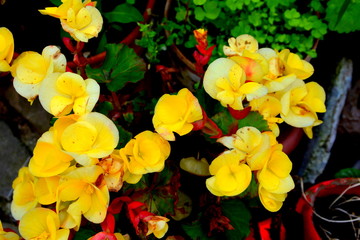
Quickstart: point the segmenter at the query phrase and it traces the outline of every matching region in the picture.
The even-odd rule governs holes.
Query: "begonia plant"
[[[191,89],[179,85],[169,85],[172,70],[155,74],[163,88],[159,95],[146,98],[146,93],[153,85],[144,85],[145,62],[131,48],[119,43],[107,44],[99,55],[89,56],[83,53],[84,45],[100,35],[104,21],[95,1],[63,0],[58,7],[45,7],[39,13],[60,19],[61,27],[74,39],[64,38],[64,45],[73,55],[73,60],[66,59],[64,50],[52,45],[44,48],[42,53],[26,51],[14,57],[14,39],[8,28],[0,27],[0,71],[11,73],[15,90],[31,103],[38,98],[45,111],[52,115],[51,126],[38,140],[28,165],[21,168],[12,186],[14,190],[11,206],[12,215],[19,223],[19,236],[0,227],[0,239],[145,239],[162,238],[166,239],[245,238],[250,232],[250,201],[254,200],[270,212],[277,212],[286,200],[287,193],[295,187],[291,175],[292,163],[277,138],[282,133],[278,125],[284,122],[293,127],[302,128],[309,138],[313,137],[312,128],[322,123],[317,114],[325,112],[325,92],[317,82],[305,82],[314,72],[312,65],[288,50],[277,51],[271,48],[259,48],[258,40],[247,34],[229,38],[229,45],[223,48],[225,56],[209,63],[213,48],[208,46],[206,29],[193,29],[198,46],[194,56],[197,61],[197,74],[204,78]],[[245,224],[239,224],[240,218]]]

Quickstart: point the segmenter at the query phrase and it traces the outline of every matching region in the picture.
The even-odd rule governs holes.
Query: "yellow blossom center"
[[[79,121],[67,127],[64,131],[61,137],[61,144],[63,148],[65,151],[74,152],[83,152],[88,150],[91,149],[91,148],[97,137],[97,131],[95,127],[89,123],[84,121]]]

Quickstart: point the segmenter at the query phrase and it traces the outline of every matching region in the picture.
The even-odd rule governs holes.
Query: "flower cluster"
[[[277,123],[284,121],[288,124],[294,127],[303,128],[308,137],[312,139],[312,127],[322,123],[318,118],[317,113],[323,113],[327,110],[324,103],[325,99],[325,93],[322,87],[316,82],[311,82],[305,83],[304,80],[310,77],[314,71],[312,65],[287,49],[278,52],[269,48],[258,48],[258,44],[256,39],[249,35],[241,35],[236,38],[229,38],[229,46],[224,46],[224,53],[229,57],[217,59],[209,65],[204,77],[204,87],[206,91],[211,97],[220,101],[223,106],[238,110],[244,109],[244,104],[251,107],[252,110],[260,112],[269,123],[269,126],[276,136],[280,135]],[[280,115],[281,118],[276,117]]]
[[[5,28],[0,28],[1,52],[0,71],[12,73],[15,91],[32,102],[39,96],[39,100],[44,109],[55,117],[55,123],[38,139],[28,166],[21,168],[13,184],[14,191],[11,211],[14,218],[19,221],[19,232],[24,239],[68,239],[71,230],[79,231],[82,217],[95,224],[103,223],[106,218],[110,201],[110,191],[120,191],[124,181],[134,183],[139,181],[143,174],[162,171],[164,163],[170,153],[170,144],[157,133],[146,131],[138,134],[121,149],[115,149],[119,142],[119,132],[114,122],[105,115],[92,111],[99,98],[100,86],[94,79],[87,79],[66,69],[67,62],[65,57],[56,46],[46,46],[41,54],[30,51],[21,53],[13,62],[14,42],[11,32]],[[65,0],[58,8],[47,8],[40,12],[59,18],[64,29],[70,33],[76,41],[85,41],[97,35],[102,25],[102,18],[94,3],[87,1],[83,3],[79,0]],[[148,222],[148,235],[152,233],[161,238],[167,230],[166,218],[149,213],[144,221]],[[17,239],[16,233],[4,232],[1,227],[1,234],[7,237]],[[118,239],[125,239],[123,235],[116,233],[110,233]]]

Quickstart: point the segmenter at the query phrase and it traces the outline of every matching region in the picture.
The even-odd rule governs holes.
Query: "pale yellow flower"
[[[259,182],[262,186],[266,190],[271,193],[280,194],[286,193],[294,188],[294,184],[293,180],[290,175],[290,172],[292,168],[292,163],[286,154],[282,150],[282,144],[277,144],[272,147],[271,151],[272,151],[271,155],[269,159],[265,165],[257,174]]]
[[[243,192],[249,185],[252,177],[251,170],[248,165],[245,164],[245,154],[237,151],[226,151],[214,159],[210,166],[209,170],[211,175],[215,175],[206,180],[206,185],[209,191],[213,194],[217,196],[235,196]]]
[[[33,152],[33,156],[30,160],[29,165],[29,169],[32,174],[37,177],[46,177],[55,176],[65,171],[70,165],[70,161],[73,160],[73,157],[63,152],[55,145],[50,143],[38,141],[35,147]]]
[[[73,110],[74,113],[80,115],[91,112],[99,98],[100,90],[99,84],[94,79],[88,79],[84,80],[80,75],[74,73],[67,72],[63,73],[53,73],[46,78],[41,85],[39,92],[39,100],[44,109],[51,114],[57,117],[69,114]]]
[[[243,109],[243,101],[245,98],[249,101],[256,98],[263,96],[267,94],[267,89],[262,84],[255,82],[246,82],[246,73],[240,65],[235,61],[230,59],[224,58],[219,58],[210,64],[204,75],[204,88],[207,93],[213,98],[219,100],[221,104],[225,107],[229,106],[235,110],[239,110]]]
[[[297,79],[295,73],[290,72],[286,72],[288,74],[285,74],[285,68],[285,67],[280,58],[278,53],[274,50],[269,48],[261,48],[256,52],[262,55],[266,60],[268,63],[268,72],[263,78],[261,83],[265,85],[267,88],[269,92],[273,92],[280,91],[286,88]]]
[[[12,215],[16,220],[20,220],[25,213],[39,205],[35,192],[35,183],[36,179],[29,171],[28,167],[24,167],[19,170],[18,176],[13,182],[12,187],[14,190],[13,195],[13,199],[11,203],[11,211]]]
[[[184,88],[179,91],[177,95],[173,95],[165,94],[159,99],[155,107],[154,112],[155,112],[152,121],[156,132],[157,132],[164,138],[169,141],[175,141],[175,136],[173,132],[177,133],[181,136],[186,134],[190,132],[193,128],[192,123],[199,120],[203,118],[202,114],[202,110],[200,105],[196,97],[188,90],[188,89]]]
[[[317,113],[324,113],[326,110],[325,102],[325,98],[326,98],[324,89],[316,82],[310,82],[305,84],[302,80],[297,79],[294,83],[292,83],[286,91],[282,94],[280,99],[282,108],[281,112],[281,116],[284,121],[288,124],[295,127],[302,128],[309,138],[312,138],[312,127],[318,125],[322,123],[322,121],[318,119]]]
[[[8,231],[10,232],[4,231],[1,220],[0,221],[0,240],[18,240],[21,238],[14,232]]]
[[[265,188],[264,189],[260,183],[258,190],[259,197],[261,202],[265,208],[269,211],[274,212],[278,211],[282,207],[283,203],[287,196],[287,195],[288,194],[284,193],[279,194],[268,192]]]
[[[60,49],[55,46],[48,46],[43,49],[41,56],[39,53],[30,51],[21,53],[16,59],[13,63],[11,67],[11,73],[14,78],[13,84],[16,91],[22,96],[26,98],[31,102],[38,96],[41,84],[45,78],[54,72],[65,72],[66,66],[66,59],[64,55],[60,53]]]
[[[101,14],[97,8],[95,8],[96,2],[92,2],[89,0],[83,2],[80,0],[62,0],[62,4],[58,7],[48,7],[42,10],[38,10],[43,14],[52,16],[60,19],[61,24],[64,30],[70,34],[76,41],[88,42],[88,40],[94,37],[97,37],[102,28],[103,20]]]
[[[240,152],[245,155],[245,159],[251,170],[253,171],[262,169],[270,156],[270,148],[273,142],[270,134],[266,132],[262,133],[257,129],[253,127],[243,127],[238,129],[236,133],[231,136],[226,136],[218,139],[218,142],[222,143],[225,146],[233,151]]]
[[[69,229],[60,229],[60,223],[58,215],[53,211],[49,209],[43,208],[34,208],[25,214],[20,221],[19,226],[19,231],[21,235],[25,240],[36,239],[44,239],[63,240],[67,240],[70,232]]]
[[[70,115],[61,117],[57,120],[52,128],[41,137],[41,141],[50,143],[55,145],[67,154],[71,156],[79,163],[84,166],[92,165],[97,163],[99,158],[105,157],[112,153],[115,147],[117,146],[119,138],[119,133],[114,123],[104,115],[96,112],[90,112],[92,113],[85,114],[81,116],[77,115]]]
[[[103,174],[103,170],[100,166],[94,165],[93,166],[77,168],[62,176],[58,189],[57,212],[63,211],[63,216],[60,216],[62,226],[67,226],[69,220],[69,216],[71,217],[74,225],[70,227],[77,229],[80,225],[82,214],[85,218],[94,223],[100,223],[105,219],[108,205],[109,203],[109,192],[106,183],[103,181],[97,181],[100,175]],[[64,214],[70,215],[64,218]]]
[[[168,157],[170,153],[170,144],[163,138],[157,133],[149,131],[144,131],[135,136],[135,138],[129,141],[124,148],[120,149],[120,156],[124,161],[126,166],[125,177],[127,171],[135,175],[140,176],[147,173],[158,172],[162,171],[165,165],[165,161]]]
[[[279,53],[279,57],[281,61],[281,64],[283,64],[284,71],[284,75],[293,74],[295,74],[297,78],[301,79],[303,80],[308,78],[313,74],[314,70],[313,66],[308,62],[304,60],[301,59],[297,54],[291,53],[289,49],[284,49]]]
[[[0,72],[6,72],[10,71],[10,64],[12,60],[14,51],[14,41],[12,33],[6,28],[1,26],[0,31]]]
[[[167,221],[168,223],[169,219],[161,216],[149,216],[144,218],[144,221],[147,222],[148,231],[146,234],[147,236],[153,233],[156,238],[161,238],[165,235],[168,230],[168,226]]]
[[[97,165],[101,166],[104,172],[104,179],[106,183],[109,190],[110,191],[114,191],[116,192],[120,190],[123,185],[125,168],[125,164],[123,159],[121,158],[119,150],[115,149],[109,156],[101,159]]]
[[[258,48],[258,42],[253,36],[246,34],[244,34],[239,36],[235,39],[234,37],[228,39],[229,46],[224,46],[223,49],[225,55],[228,56],[235,56],[237,55],[241,57],[245,49],[251,52],[255,52]]]
[[[275,136],[279,136],[280,132],[279,128],[277,124],[283,122],[282,118],[276,117],[280,114],[281,110],[281,104],[279,100],[275,97],[270,95],[267,95],[260,98],[254,99],[248,104],[251,106],[251,111],[258,111],[264,118],[267,122],[269,127],[275,135]]]

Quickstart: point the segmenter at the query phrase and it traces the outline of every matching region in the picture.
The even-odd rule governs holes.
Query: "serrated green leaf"
[[[121,89],[129,82],[136,83],[144,77],[146,67],[143,59],[137,56],[133,49],[125,45],[121,44],[107,44],[105,47],[107,54],[103,65],[99,68],[91,68],[88,64],[86,67],[86,72],[89,78],[93,78],[100,83],[106,83],[108,90],[115,92]]]
[[[238,124],[237,122],[225,108],[224,110],[218,113],[211,118],[217,125],[222,131],[224,134],[228,134],[229,132],[235,128],[236,128],[235,130],[237,130],[237,124]]]
[[[350,168],[347,168],[343,169],[339,171],[335,174],[335,178],[345,178],[349,177],[360,178],[360,169]]]
[[[113,11],[105,13],[103,13],[103,16],[111,23],[115,22],[120,23],[126,23],[143,21],[144,20],[142,14],[133,6],[127,3],[117,5]]]
[[[251,126],[256,128],[260,131],[270,131],[266,119],[265,121],[261,114],[257,112],[251,111],[245,118],[238,121],[238,128],[246,127],[247,126]]]
[[[225,216],[230,219],[230,223],[234,228],[234,230],[227,230],[225,231],[226,239],[231,240],[237,240],[246,238],[250,233],[250,224],[251,214],[250,212],[245,205],[240,199],[233,199],[229,200],[225,200],[221,202],[222,211],[224,215]]]

